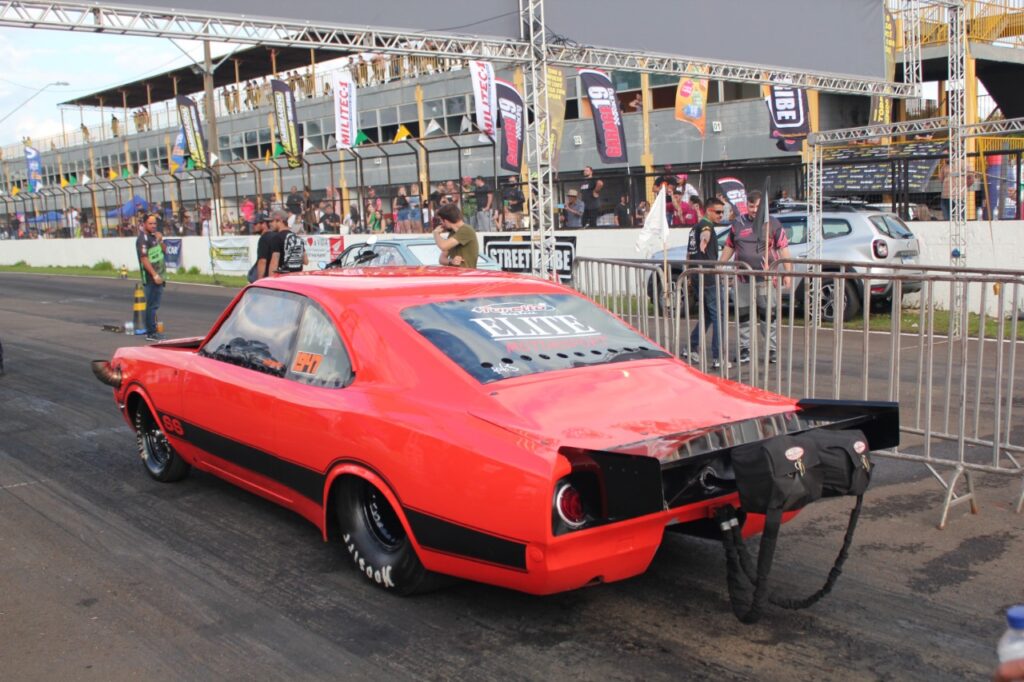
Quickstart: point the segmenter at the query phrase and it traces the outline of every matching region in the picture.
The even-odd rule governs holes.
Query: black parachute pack
[[[763,514],[766,520],[755,565],[742,537],[740,523],[734,508],[729,505],[718,510],[717,519],[721,528],[727,563],[727,583],[733,611],[743,623],[758,622],[767,602],[789,609],[807,608],[828,594],[837,580],[847,557],[862,506],[863,496],[870,482],[872,465],[868,455],[870,447],[863,433],[858,430],[815,429],[801,434],[779,436],[733,448],[732,461],[742,510],[747,513]],[[776,597],[769,592],[769,577],[784,512],[797,511],[821,497],[856,496],[856,502],[850,516],[842,547],[822,588],[805,598],[797,599]]]

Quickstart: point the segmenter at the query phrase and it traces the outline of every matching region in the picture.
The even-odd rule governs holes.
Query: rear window
[[[402,318],[449,358],[481,383],[490,383],[504,379],[578,367],[600,365],[639,359],[670,357],[667,353],[594,304],[574,296],[556,295],[475,298],[416,306],[402,310]]]
[[[876,215],[869,217],[872,223],[880,233],[893,238],[902,239],[910,239],[914,237],[913,233],[910,230],[898,217],[889,215]]]
[[[804,244],[808,242],[807,219],[804,215],[800,217],[784,217],[779,219],[787,236],[788,242],[792,245]],[[823,218],[822,229],[824,239],[831,239],[851,234],[853,229],[847,220],[833,218]]]

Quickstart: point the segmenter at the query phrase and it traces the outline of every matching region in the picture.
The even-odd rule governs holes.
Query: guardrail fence
[[[752,271],[741,264],[673,261],[667,263],[579,258],[574,262],[573,285],[657,342],[702,371],[797,398],[900,401],[903,445],[882,455],[923,465],[945,489],[939,528],[945,528],[951,507],[967,503],[977,513],[973,476],[980,473],[1017,477],[1023,485],[1015,510],[1024,511],[1024,399],[1014,394],[1024,383],[1024,272],[971,270],[899,264],[866,272],[862,264],[800,260],[775,263],[771,271]],[[968,304],[951,316],[948,303],[959,284],[966,288]]]

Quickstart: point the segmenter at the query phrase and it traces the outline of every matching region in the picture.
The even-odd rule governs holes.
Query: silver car
[[[326,267],[368,267],[392,265],[439,265],[440,250],[432,237],[423,237],[384,239],[372,235],[364,242],[351,245],[333,262]],[[477,269],[488,270],[501,270],[500,265],[481,251],[478,256]]]

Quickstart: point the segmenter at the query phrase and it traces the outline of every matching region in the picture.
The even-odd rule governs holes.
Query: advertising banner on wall
[[[499,263],[504,272],[529,273],[534,272],[533,259],[533,245],[528,241],[513,241],[512,236],[498,236],[484,235],[483,240],[483,251],[490,257]],[[572,264],[576,254],[577,241],[575,236],[556,236],[556,240],[553,264],[559,275],[560,280],[564,283],[571,282]]]
[[[38,150],[30,146],[25,146],[24,150],[27,172],[27,184],[29,192],[36,192],[42,183],[42,169],[41,158]]]
[[[525,109],[522,96],[511,83],[500,80],[496,80],[496,89],[498,108],[501,113],[502,129],[502,135],[499,160],[501,168],[512,173],[519,174],[522,165],[525,128]]]
[[[230,272],[247,272],[251,266],[249,250],[251,240],[247,237],[211,237],[210,242],[210,256],[215,271]]]
[[[344,237],[339,235],[306,235],[304,239],[309,262],[312,266],[319,263],[329,263],[338,257],[344,249]]]
[[[356,138],[358,129],[357,122],[357,102],[356,87],[350,71],[342,70],[335,75],[333,87],[334,91],[335,134],[337,149],[350,149],[357,144]]]
[[[491,140],[495,139],[496,120],[496,85],[493,64],[484,61],[474,60],[469,62],[472,85],[475,104],[476,124],[479,130]]]
[[[294,94],[287,83],[278,79],[272,79],[270,82],[274,108],[275,123],[279,142],[284,150],[289,168],[299,168],[302,164],[302,152],[300,144]]]
[[[772,85],[767,101],[770,117],[770,136],[777,141],[777,147],[783,151],[800,151],[802,142],[810,132],[807,94],[805,90],[786,85]]]
[[[680,77],[676,92],[675,119],[693,125],[703,138],[706,131],[705,127],[706,121],[708,81],[687,75]]]
[[[179,95],[176,99],[179,120],[184,131],[187,151],[191,158],[195,169],[200,170],[207,168],[208,164],[205,140],[197,104],[189,96]]]
[[[624,129],[615,88],[608,74],[599,70],[581,69],[579,72],[582,89],[586,92],[593,115],[598,151],[603,163],[626,163],[628,159]]]
[[[164,249],[164,259],[166,267],[170,269],[177,269],[181,267],[182,263],[181,259],[182,255],[182,238],[172,238],[168,237],[163,239]]]

